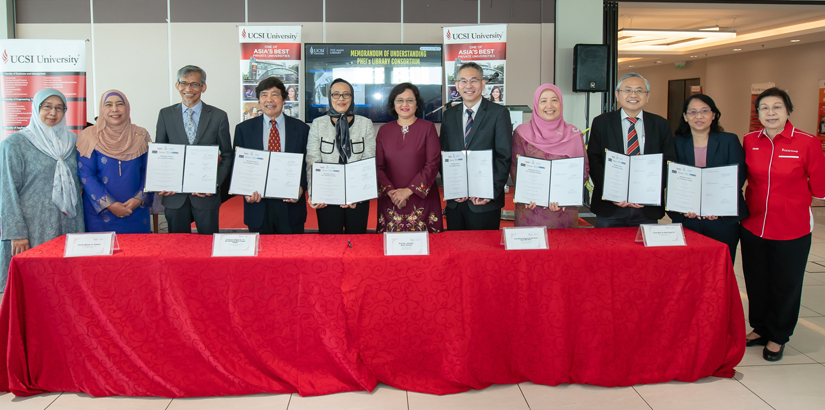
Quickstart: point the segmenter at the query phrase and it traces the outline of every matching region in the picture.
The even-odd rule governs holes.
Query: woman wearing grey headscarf
[[[67,107],[65,95],[55,89],[43,89],[34,96],[30,123],[26,128],[10,136],[0,143],[0,221],[0,284],[4,290],[12,256],[67,233],[84,232],[84,222],[79,180],[77,176],[76,135],[68,130],[64,116]]]

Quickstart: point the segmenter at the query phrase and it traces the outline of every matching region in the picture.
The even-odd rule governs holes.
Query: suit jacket
[[[204,103],[200,116],[194,144],[206,146],[215,145],[219,147],[220,154],[217,172],[217,184],[220,185],[231,171],[234,153],[229,132],[228,118],[225,112],[217,108]],[[165,143],[189,145],[182,118],[181,103],[173,105],[160,110],[157,125],[155,143]],[[180,193],[162,198],[162,203],[166,208],[177,209],[183,206],[187,197],[189,197],[194,208],[201,209],[219,208],[221,204],[220,195],[216,188],[215,195],[201,198],[187,193]]]
[[[306,221],[307,213],[305,199],[305,195],[307,188],[306,172],[301,172],[301,178],[300,185],[304,192],[296,203],[290,203],[284,202],[280,199],[264,199],[257,203],[248,203],[244,201],[244,224],[252,228],[259,228],[263,222],[265,211],[265,201],[270,201],[279,205],[275,209],[282,209],[287,213],[290,226],[303,225]],[[304,154],[304,161],[302,170],[306,170],[306,151],[309,126],[302,121],[291,117],[284,114],[285,142],[283,152]],[[266,150],[263,146],[263,115],[244,121],[236,126],[234,136],[235,147],[259,150]]]
[[[594,118],[587,150],[590,167],[590,176],[594,184],[594,189],[591,204],[591,209],[598,217],[608,217],[614,214],[618,208],[613,202],[602,200],[606,150],[625,154],[625,144],[622,127],[621,111],[618,110],[602,114]],[[667,120],[660,116],[642,111],[645,134],[645,144],[643,148],[643,154],[663,153],[663,187],[667,162],[676,160],[673,137]],[[664,206],[646,206],[641,209],[648,218],[660,219],[665,215]],[[661,203],[664,204],[664,188],[661,197]]]
[[[747,179],[747,170],[744,151],[739,139],[735,134],[724,132],[712,132],[709,136],[707,149],[706,166],[711,167],[730,165],[738,165],[738,181],[739,185],[738,200],[739,216],[720,217],[718,220],[728,224],[735,224],[749,215],[742,191],[744,184]],[[674,137],[675,149],[678,163],[695,166],[694,146],[692,135]],[[677,212],[667,212],[671,219],[675,222],[682,222],[685,218],[684,214]]]
[[[468,144],[466,149],[464,143],[464,130],[465,125],[463,120],[464,104],[459,104],[447,110],[443,115],[440,139],[442,151],[480,150],[493,150],[493,167],[494,199],[484,205],[478,206],[468,202],[470,209],[474,212],[484,212],[501,209],[504,205],[504,187],[507,182],[511,165],[512,140],[513,130],[509,112],[505,107],[482,98],[481,103],[476,113],[468,139]],[[458,204],[453,200],[449,200],[447,206],[454,209]]]

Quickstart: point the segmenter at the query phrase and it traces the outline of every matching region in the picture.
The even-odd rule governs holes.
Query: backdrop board
[[[241,86],[241,119],[245,120],[259,116],[262,112],[256,95],[255,88],[260,81],[271,76],[279,78],[284,84],[287,90],[287,95],[284,99],[283,113],[295,118],[301,118],[299,83],[299,69],[301,57],[301,26],[239,26]]]

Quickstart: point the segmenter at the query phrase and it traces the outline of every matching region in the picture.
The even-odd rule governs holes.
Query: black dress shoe
[[[766,347],[763,350],[763,357],[766,361],[770,361],[773,362],[781,360],[783,356],[784,348],[784,344],[780,346],[780,348],[778,352],[774,352],[770,350]]]
[[[767,338],[763,336],[758,337],[760,338],[751,339],[747,339],[746,342],[746,347],[757,346],[766,346],[768,342]]]

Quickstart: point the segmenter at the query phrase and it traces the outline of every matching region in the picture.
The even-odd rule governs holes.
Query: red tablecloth
[[[59,238],[14,258],[0,316],[0,348],[5,347],[6,361],[0,365],[0,388],[22,396],[48,391],[82,391],[96,396],[126,395],[175,397],[297,392],[304,396],[374,388],[378,381],[402,389],[441,394],[529,380],[539,384],[581,383],[610,386],[678,380],[691,381],[710,375],[730,377],[744,353],[744,317],[726,245],[686,231],[688,247],[647,248],[635,243],[633,229],[551,230],[549,251],[504,251],[499,232],[449,232],[430,236],[430,257],[384,257],[380,235],[342,236],[262,236],[262,250],[258,258],[209,258],[211,238],[191,235],[119,235],[121,250],[111,257],[62,259],[63,239]]]

